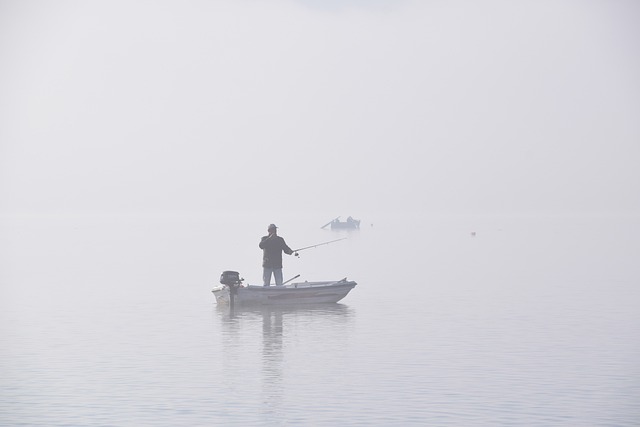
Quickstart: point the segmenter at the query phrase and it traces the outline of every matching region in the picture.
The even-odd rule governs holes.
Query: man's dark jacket
[[[282,268],[282,253],[283,251],[290,256],[294,252],[285,242],[285,240],[279,236],[275,235],[269,239],[269,236],[262,236],[259,246],[263,251],[263,262],[262,266],[268,268]]]

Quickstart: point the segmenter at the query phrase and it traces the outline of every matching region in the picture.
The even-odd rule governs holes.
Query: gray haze
[[[376,212],[541,214],[608,213],[637,215],[640,211],[640,20],[640,3],[633,1],[452,1],[272,1],[94,1],[0,1],[0,214],[123,213],[189,213],[261,211],[275,217],[282,212],[323,212],[373,216]]]
[[[0,0],[0,425],[60,426],[101,425],[135,426],[600,426],[637,425],[640,415],[640,263],[640,1],[475,1],[295,0],[67,1]],[[293,249],[347,237],[284,259],[284,277],[310,281],[349,278],[359,284],[342,302],[330,306],[236,311],[217,305],[211,292],[223,270],[238,270],[250,285],[262,283],[262,253],[257,244],[271,221]],[[358,231],[338,231],[320,226],[339,215],[363,220]]]

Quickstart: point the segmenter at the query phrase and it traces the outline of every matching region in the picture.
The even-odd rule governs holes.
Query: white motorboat
[[[309,282],[309,281],[289,283],[279,286],[244,285],[237,272],[224,271],[221,277],[221,286],[214,287],[212,291],[218,304],[230,304],[232,291],[235,305],[279,305],[302,304],[335,303],[343,299],[358,284],[354,281],[344,279],[333,281],[321,281]]]

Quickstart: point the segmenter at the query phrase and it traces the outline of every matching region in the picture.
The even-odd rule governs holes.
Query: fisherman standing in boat
[[[293,254],[294,251],[286,244],[284,239],[277,235],[277,227],[273,224],[268,225],[268,235],[262,237],[259,246],[263,251],[263,286],[270,286],[272,273],[275,278],[276,286],[282,286],[283,282],[282,263],[282,254],[283,252],[289,255]]]

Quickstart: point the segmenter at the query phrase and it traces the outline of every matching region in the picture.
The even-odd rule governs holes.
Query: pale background
[[[640,169],[640,3],[633,1],[107,1],[0,1],[0,424],[14,426],[177,426],[246,425],[406,426],[413,425],[632,426],[640,420]],[[211,291],[223,270],[238,270],[249,284],[261,281],[259,239],[273,221],[292,248],[298,248],[347,236],[346,240],[301,252],[301,258],[285,257],[285,279],[300,273],[302,280],[354,279],[359,284],[342,303],[329,307],[231,311],[216,305]],[[319,227],[338,215],[363,220],[358,232],[333,232]]]

